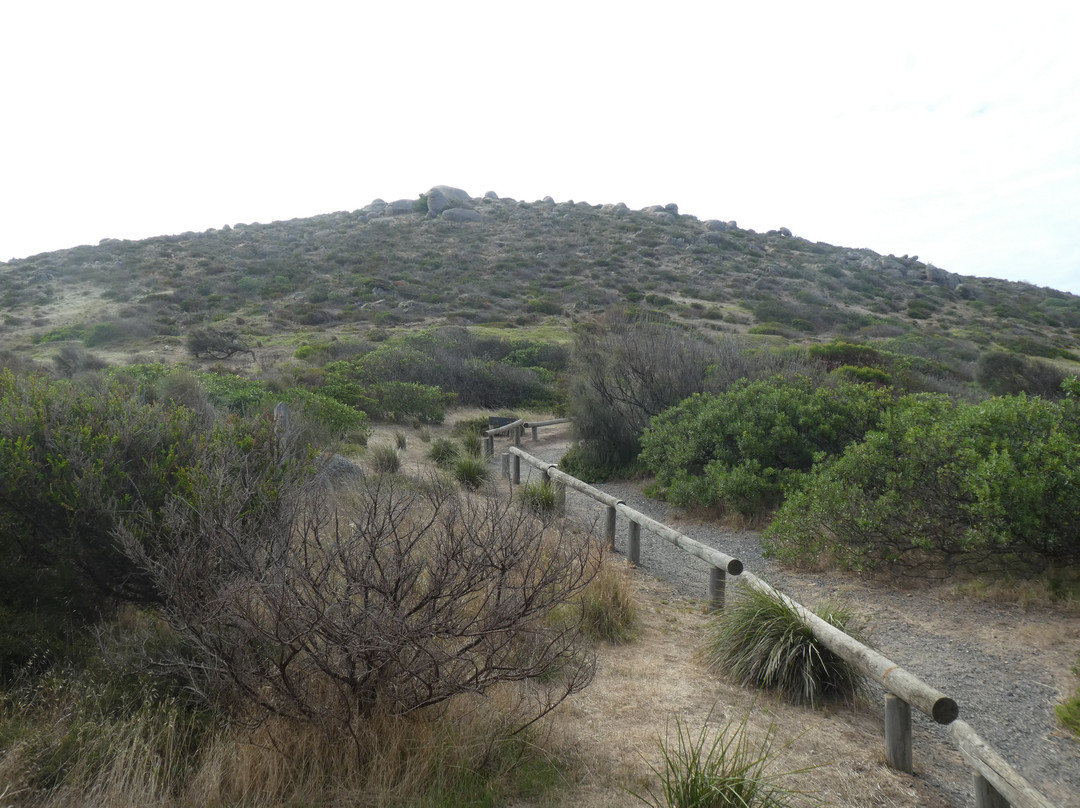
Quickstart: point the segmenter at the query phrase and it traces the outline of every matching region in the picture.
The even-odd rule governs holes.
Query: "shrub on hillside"
[[[403,338],[383,343],[375,349],[347,361],[332,362],[326,366],[328,384],[354,384],[359,393],[381,383],[411,383],[440,388],[456,395],[458,403],[491,408],[509,407],[532,403],[550,403],[559,398],[552,386],[554,375],[565,363],[565,349],[538,343],[517,343],[478,337],[461,328],[444,328],[425,331]]]
[[[779,504],[786,488],[793,485],[821,458],[838,453],[876,424],[892,400],[890,391],[869,385],[849,383],[818,386],[804,376],[790,381],[778,377],[770,380],[740,383],[718,395],[695,395],[655,417],[643,437],[641,459],[656,476],[668,499],[678,505],[720,506],[744,515],[754,515]]]
[[[1076,563],[1080,555],[1080,422],[1072,401],[1054,402],[1021,396],[994,398],[974,404],[956,403],[943,395],[920,394],[901,398],[862,442],[849,445],[842,455],[815,468],[803,487],[789,497],[762,539],[772,555],[791,560],[834,559],[845,567],[953,570],[958,568],[995,569]]]
[[[650,418],[691,394],[705,389],[711,358],[709,349],[702,340],[684,332],[651,321],[614,318],[605,326],[583,327],[577,331],[571,362],[569,413],[580,452],[587,466],[620,467],[632,462],[640,449],[639,439]]]
[[[303,458],[290,453],[271,423],[263,419],[208,422],[186,407],[143,400],[135,389],[117,380],[101,379],[82,385],[16,375],[0,370],[0,549],[5,560],[0,570],[0,652],[5,674],[32,659],[44,664],[66,644],[62,635],[109,612],[118,602],[159,603],[166,597],[154,580],[121,549],[116,536],[124,528],[133,543],[153,553],[167,540],[160,528],[168,508],[190,496],[204,480],[217,474],[228,479],[237,516],[254,525],[274,510],[282,481]]]
[[[1012,395],[1023,393],[1041,396],[1045,398],[1056,398],[1061,396],[1061,385],[1067,374],[1048,362],[1015,353],[996,351],[981,354],[976,364],[975,379],[982,388],[995,395]]]

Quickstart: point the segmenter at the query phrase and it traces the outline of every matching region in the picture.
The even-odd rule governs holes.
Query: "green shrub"
[[[408,382],[384,382],[371,385],[364,390],[374,402],[375,416],[396,422],[413,419],[425,424],[436,424],[444,422],[447,407],[454,401],[454,393],[446,393],[438,387]]]
[[[886,386],[892,384],[892,374],[878,368],[848,365],[842,365],[834,371],[837,375],[842,376],[848,380],[859,383]]]
[[[660,808],[783,808],[793,805],[796,793],[781,785],[788,773],[771,771],[772,764],[783,750],[774,748],[775,726],[771,725],[760,743],[751,742],[747,729],[749,713],[740,721],[731,720],[714,736],[709,732],[711,714],[696,737],[682,720],[676,716],[674,745],[668,738],[658,743],[663,761],[662,768],[651,767],[659,780],[659,793],[654,793],[651,786],[645,795],[634,795],[645,804]]]
[[[678,505],[720,506],[750,517],[780,504],[786,488],[797,485],[816,460],[838,453],[876,424],[892,400],[889,391],[866,385],[842,382],[834,386],[817,386],[805,376],[790,381],[779,377],[768,380],[738,383],[722,394],[693,396],[654,418],[643,436],[641,459],[656,476],[658,484],[669,500]]]
[[[480,489],[490,478],[491,474],[487,461],[481,457],[470,454],[466,454],[457,458],[453,465],[453,476],[456,481],[468,490],[473,491]]]
[[[1054,402],[1021,396],[995,398],[972,404],[956,403],[943,395],[920,394],[902,397],[861,443],[853,444],[831,462],[817,466],[802,488],[790,496],[762,537],[767,553],[793,561],[830,558],[847,567],[954,570],[963,567],[986,570],[1068,564],[1080,559],[1080,423],[1072,400]]]
[[[891,365],[891,359],[874,347],[864,344],[851,343],[840,340],[834,340],[828,343],[812,345],[808,350],[808,354],[811,359],[823,362],[831,369],[835,369],[841,366],[850,365],[861,367],[872,367],[888,369]]]
[[[179,507],[208,477],[217,474],[229,479],[234,507],[255,523],[276,506],[282,481],[305,462],[303,451],[281,442],[266,419],[213,421],[170,402],[146,402],[135,387],[118,379],[100,379],[81,386],[0,371],[0,554],[5,559],[0,568],[0,677],[27,663],[48,664],[60,653],[79,644],[63,639],[86,633],[83,627],[110,613],[118,602],[160,603],[164,597],[131,553],[152,553],[173,539],[160,525],[169,509]]]
[[[826,699],[839,698],[853,701],[864,692],[865,681],[859,670],[822,645],[792,607],[777,594],[764,592],[745,584],[740,586],[721,612],[712,617],[707,630],[705,653],[709,666],[730,676],[741,686],[775,691],[793,703],[816,705]],[[830,624],[850,634],[854,632],[851,610],[843,603],[828,603],[813,610],[817,615]]]
[[[1067,374],[1050,363],[1018,354],[998,351],[990,351],[980,355],[975,367],[975,380],[983,388],[994,395],[1013,395],[1021,393],[1027,393],[1048,398],[1057,398],[1061,396],[1061,384]]]
[[[644,319],[634,320],[613,316],[607,324],[579,329],[572,353],[568,413],[571,418],[582,465],[597,468],[620,468],[632,462],[640,450],[640,437],[650,418],[689,395],[704,390],[713,356],[708,346],[700,339],[671,327]]]

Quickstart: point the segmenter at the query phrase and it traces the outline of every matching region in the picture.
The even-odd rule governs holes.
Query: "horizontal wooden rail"
[[[956,701],[928,685],[881,654],[859,642],[753,574],[748,572],[742,574],[742,580],[755,589],[780,599],[797,612],[803,621],[826,647],[856,667],[866,675],[880,683],[887,691],[896,695],[940,724],[949,724],[957,719],[959,710]]]
[[[617,511],[631,521],[658,535],[687,552],[733,575],[740,575],[743,571],[743,562],[709,546],[690,538],[642,513],[623,504],[617,505]]]
[[[988,808],[1000,804],[988,790],[988,785],[1014,808],[1053,808],[1052,804],[985,742],[966,722],[958,720],[949,725],[947,732],[950,738],[976,771],[975,781],[976,801],[977,808]]]
[[[487,437],[491,437],[509,433],[513,430],[524,427],[525,423],[525,419],[517,419],[517,420],[499,427],[495,427],[485,430],[483,434]]]
[[[571,418],[558,418],[542,421],[528,421],[523,424],[527,428],[536,428],[557,425],[571,422]]]
[[[513,445],[508,451],[513,455],[519,457],[545,473],[548,478],[574,489],[609,507],[613,507],[628,520],[658,535],[689,553],[732,575],[738,575],[743,571],[743,565],[741,561],[709,546],[690,538],[634,509],[614,497],[559,470],[556,465],[538,459]]]

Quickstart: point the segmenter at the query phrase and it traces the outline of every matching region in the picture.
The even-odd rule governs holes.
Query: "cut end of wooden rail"
[[[727,573],[731,575],[739,575],[743,572],[744,566],[740,559],[731,559],[727,566]]]
[[[949,697],[943,696],[935,701],[932,708],[932,717],[937,723],[945,725],[950,724],[958,718],[959,712],[958,705],[955,700]]]

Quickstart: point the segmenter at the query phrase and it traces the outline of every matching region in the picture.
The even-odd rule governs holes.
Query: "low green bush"
[[[656,476],[659,490],[675,505],[718,506],[751,517],[780,504],[786,489],[797,486],[816,460],[838,453],[876,424],[892,401],[890,390],[848,382],[819,386],[805,376],[789,380],[778,377],[767,380],[738,383],[718,395],[695,395],[655,417],[642,438],[641,459]]]
[[[964,567],[978,571],[1040,569],[1052,564],[1067,565],[1080,560],[1080,423],[1077,400],[1053,401],[1022,396],[999,397],[976,403],[957,403],[943,395],[921,394],[902,397],[863,441],[849,445],[841,455],[816,467],[801,489],[791,494],[762,538],[769,554],[794,562],[827,559],[849,568],[929,569],[949,572]]]

